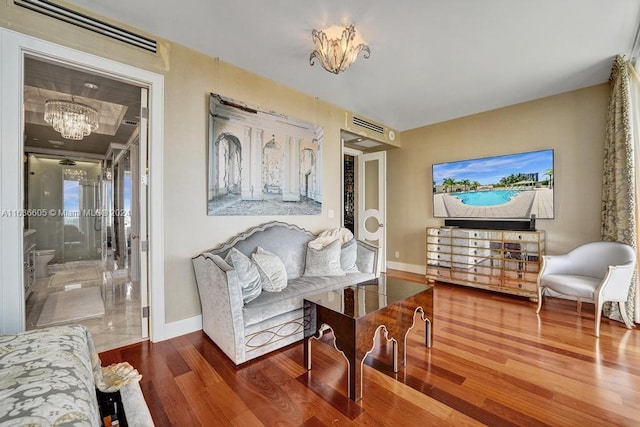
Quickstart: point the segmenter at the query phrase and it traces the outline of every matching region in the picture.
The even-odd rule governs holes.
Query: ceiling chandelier
[[[63,138],[74,140],[81,140],[92,132],[98,128],[98,112],[96,109],[84,104],[75,102],[72,96],[71,101],[56,99],[46,101],[44,118],[45,122],[51,124],[54,129],[61,134]]]
[[[310,65],[313,66],[315,59],[319,59],[324,69],[332,73],[337,74],[349,68],[357,58],[360,52],[364,52],[363,57],[366,59],[370,57],[370,47],[362,43],[355,45],[355,38],[356,32],[353,24],[343,29],[340,38],[329,38],[324,31],[312,30],[312,39],[315,45],[315,49],[310,56]],[[331,27],[328,31],[336,27]]]

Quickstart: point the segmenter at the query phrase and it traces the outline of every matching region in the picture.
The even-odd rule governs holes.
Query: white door
[[[148,94],[147,88],[141,88],[141,107],[139,129],[139,141],[137,153],[138,159],[136,163],[138,171],[136,179],[137,183],[134,187],[138,189],[137,194],[134,193],[133,203],[137,205],[138,213],[136,217],[134,235],[132,233],[132,252],[135,256],[132,260],[133,268],[131,273],[137,280],[139,277],[142,314],[141,324],[142,328],[142,338],[147,338],[149,334],[149,307],[148,259],[148,214],[147,210],[148,198]]]
[[[386,199],[386,151],[358,155],[358,175],[357,186],[358,198],[357,233],[358,238],[379,247],[379,265],[381,273],[386,271]]]

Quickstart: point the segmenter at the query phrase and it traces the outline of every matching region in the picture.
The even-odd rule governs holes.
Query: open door
[[[149,338],[149,313],[148,250],[148,92],[147,88],[141,88],[141,107],[139,127],[139,142],[136,148],[136,165],[137,173],[135,178],[138,184],[133,187],[137,190],[133,193],[132,202],[137,210],[138,214],[132,224],[132,252],[135,256],[132,260],[135,264],[132,270],[132,280],[139,280],[140,286],[141,313],[142,339]]]
[[[109,243],[105,244],[114,252],[112,258],[117,267],[113,274],[119,272],[127,275],[133,286],[134,292],[140,295],[141,339],[149,338],[148,229],[148,121],[147,117],[148,93],[147,88],[140,88],[141,96],[141,108],[138,128],[126,145],[112,147],[112,185],[111,197],[107,197],[111,213],[111,223],[106,226],[110,231],[106,236]]]
[[[368,154],[362,154],[358,156],[357,202],[358,208],[356,234],[358,238],[379,247],[379,255],[378,259],[381,272],[386,272],[386,214],[385,210],[386,204],[386,152],[382,151]]]

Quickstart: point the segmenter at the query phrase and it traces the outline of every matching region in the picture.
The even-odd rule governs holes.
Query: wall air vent
[[[381,126],[367,121],[358,117],[354,116],[352,118],[352,122],[353,124],[370,130],[380,134],[384,136],[384,128]]]
[[[157,43],[156,41],[117,27],[67,8],[45,0],[14,0],[14,4],[43,14],[48,16],[77,26],[112,38],[154,53],[157,53]]]
[[[128,120],[123,120],[122,123],[126,125],[135,126],[136,126],[140,123],[138,121]]]

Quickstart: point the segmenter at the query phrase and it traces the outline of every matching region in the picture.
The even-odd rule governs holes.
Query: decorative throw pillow
[[[341,267],[341,240],[338,239],[325,246],[325,247],[319,250],[308,246],[306,253],[306,262],[304,276],[342,276],[346,274]]]
[[[267,251],[260,247],[258,247],[252,257],[253,260],[257,266],[261,277],[262,290],[268,292],[281,292],[287,285],[287,276],[286,269],[284,265],[277,255]]]
[[[241,286],[242,295],[244,304],[246,304],[259,296],[262,291],[261,277],[257,267],[246,255],[234,248],[232,248],[224,259],[233,266],[238,276],[238,280]]]
[[[347,273],[357,272],[359,271],[356,264],[357,258],[357,244],[355,239],[351,239],[341,247],[340,261],[340,265],[342,270]]]

